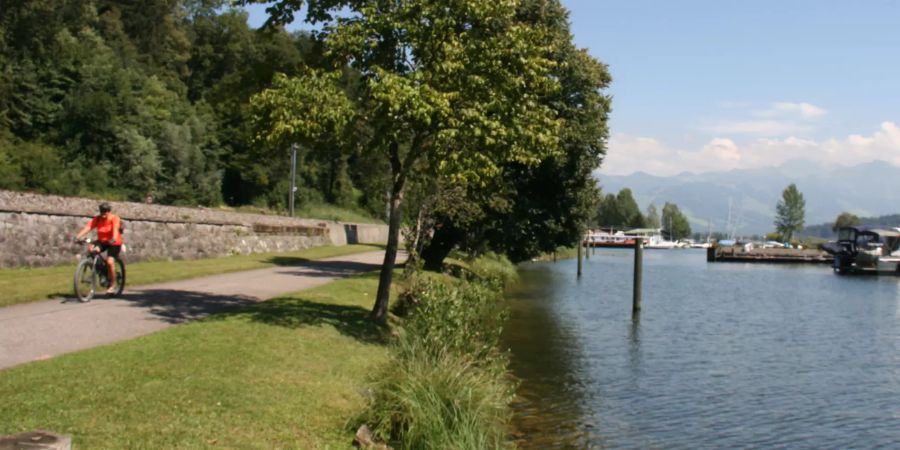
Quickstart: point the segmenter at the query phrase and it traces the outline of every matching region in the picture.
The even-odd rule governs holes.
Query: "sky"
[[[776,166],[791,160],[804,160],[826,165],[854,165],[879,159],[900,166],[900,0],[757,0],[753,1],[701,0],[561,0],[569,11],[574,42],[608,66],[614,80],[606,93],[613,98],[607,154],[598,172],[608,175],[626,175],[639,171],[665,177],[683,172],[703,172]],[[258,27],[266,17],[262,7],[250,7],[250,24]]]

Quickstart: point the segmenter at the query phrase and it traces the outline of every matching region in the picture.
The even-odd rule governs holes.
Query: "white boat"
[[[643,228],[639,229],[633,229],[625,232],[624,235],[634,239],[640,238],[644,239],[644,247],[650,249],[672,249],[680,246],[674,241],[670,241],[663,238],[661,229],[657,228]]]
[[[635,239],[626,235],[626,234],[621,231],[590,230],[583,238],[583,243],[589,247],[596,247],[629,248],[634,247]]]

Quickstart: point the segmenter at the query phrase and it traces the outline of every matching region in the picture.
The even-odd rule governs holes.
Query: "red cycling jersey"
[[[116,215],[111,213],[107,213],[107,217],[97,216],[91,219],[88,225],[90,229],[97,229],[97,239],[102,242],[112,242],[112,245],[122,246],[123,242],[123,237],[119,230],[121,229],[121,219]]]

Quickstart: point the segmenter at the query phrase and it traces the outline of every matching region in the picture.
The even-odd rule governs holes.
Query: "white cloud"
[[[775,136],[793,133],[807,132],[812,128],[807,125],[803,125],[785,121],[765,120],[747,120],[745,121],[722,121],[703,127],[703,130],[715,134],[747,134],[769,136]]]
[[[810,160],[825,164],[849,166],[881,159],[900,167],[900,127],[892,122],[884,122],[869,136],[855,134],[842,138],[834,138],[818,141],[791,136],[784,138],[759,138],[740,145],[731,139],[722,137],[715,138],[698,148],[675,148],[652,138],[616,134],[610,137],[607,154],[600,172],[611,175],[626,175],[640,170],[655,175],[668,176],[687,171],[700,172],[777,166],[792,159]]]
[[[797,113],[804,118],[815,118],[827,114],[826,110],[811,104],[803,102],[799,103],[783,102],[780,102],[773,104],[773,109],[779,112],[791,114]]]
[[[813,129],[813,121],[827,114],[826,109],[804,102],[777,102],[769,105],[764,109],[750,110],[746,112],[751,118],[728,118],[715,120],[701,126],[702,130],[714,134],[738,134],[771,137],[810,133]],[[724,103],[719,106],[728,109],[734,109],[738,103]],[[741,109],[749,109],[748,105]]]

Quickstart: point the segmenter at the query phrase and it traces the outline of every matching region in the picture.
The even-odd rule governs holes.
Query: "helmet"
[[[111,211],[111,207],[109,203],[105,202],[104,202],[99,205],[99,211],[101,214],[104,213]]]

